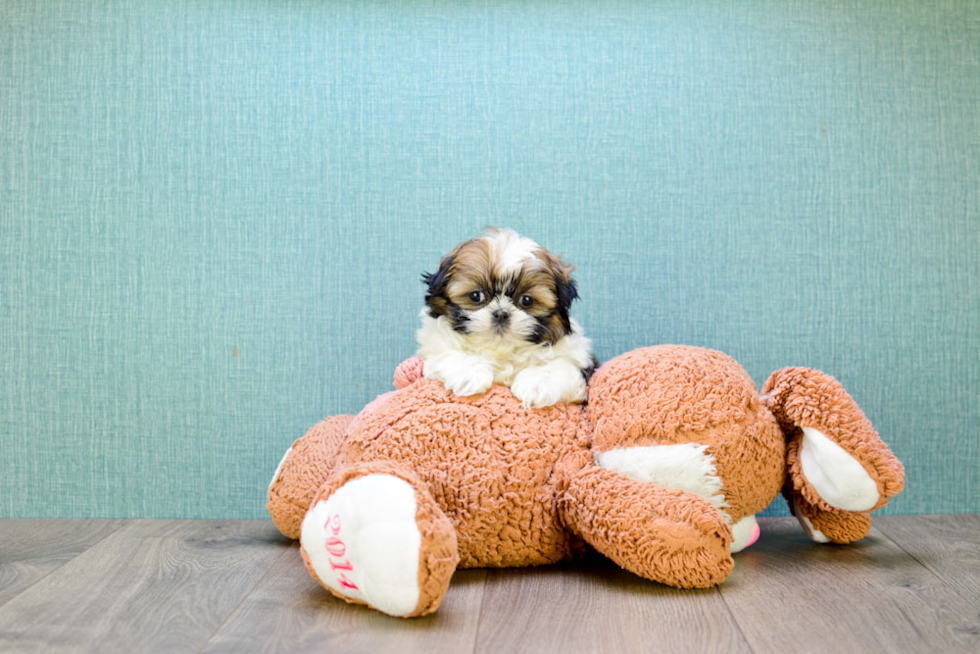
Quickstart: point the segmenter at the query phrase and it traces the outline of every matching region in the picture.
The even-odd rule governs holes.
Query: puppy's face
[[[521,237],[511,230],[489,228],[484,235],[461,244],[443,259],[437,272],[423,274],[423,282],[429,285],[425,300],[431,317],[445,316],[458,333],[488,337],[518,339],[533,343],[554,343],[570,332],[569,307],[577,295],[575,283],[569,276],[573,268],[529,239]]]

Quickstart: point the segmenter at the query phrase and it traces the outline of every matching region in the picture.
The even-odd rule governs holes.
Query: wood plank
[[[289,544],[267,521],[136,521],[123,527],[0,607],[0,651],[188,651],[201,647]]]
[[[974,603],[968,602],[874,527],[869,537],[847,546],[823,545],[809,541],[793,517],[761,519],[761,540],[737,557],[735,570],[720,590],[754,652],[881,652],[980,652],[980,623]]]
[[[959,592],[964,598],[980,606],[980,514],[962,514],[957,515],[901,516],[883,516],[875,519],[875,527],[937,576]]]
[[[675,652],[698,651],[750,652],[749,647],[717,589],[682,591],[639,578],[597,554],[584,561],[566,565],[533,568],[490,570],[477,641],[477,652]]]
[[[0,607],[21,592],[122,527],[125,523],[121,520],[47,519],[2,519],[0,523]]]
[[[276,562],[275,567],[255,588],[204,648],[206,653],[254,651],[260,652],[287,651],[292,653],[329,651],[351,653],[397,652],[401,654],[420,653],[460,653],[473,651],[486,575],[485,570],[459,570],[454,576],[445,599],[436,614],[419,618],[407,619],[394,618],[365,607],[347,604],[329,594],[310,577],[301,560],[298,546],[294,545],[285,557]]]
[[[308,577],[295,544],[284,540],[268,522],[0,520],[0,651],[115,651],[194,650],[206,644],[205,651],[395,651],[399,652],[542,651],[756,651],[980,651],[980,516],[880,516],[870,538],[847,547],[811,544],[791,517],[763,519],[761,541],[737,557],[735,573],[719,590],[680,591],[641,580],[598,556],[574,565],[524,569],[459,571],[437,615],[405,621],[335,600]]]

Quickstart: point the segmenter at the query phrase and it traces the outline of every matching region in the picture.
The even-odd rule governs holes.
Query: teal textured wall
[[[603,358],[646,344],[679,342],[719,348],[740,360],[757,382],[786,364],[818,367],[840,378],[908,468],[908,487],[889,512],[979,511],[980,502],[980,3],[923,1],[453,3],[449,2],[2,2],[0,12],[0,515],[19,516],[262,517],[265,485],[285,448],[328,413],[353,412],[389,386],[394,365],[413,352],[423,270],[486,223],[511,226],[576,262],[582,297],[576,312]]]

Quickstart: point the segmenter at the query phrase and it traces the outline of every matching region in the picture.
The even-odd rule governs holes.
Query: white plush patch
[[[736,553],[742,550],[750,544],[756,534],[757,522],[755,515],[751,515],[745,517],[732,525],[733,539],[731,546],[731,552]]]
[[[879,500],[877,485],[861,464],[840,446],[816,429],[803,426],[803,441],[800,458],[803,474],[824,501],[837,508],[850,511],[865,511],[871,509]]]
[[[349,481],[324,500],[319,502],[308,511],[302,526],[301,542],[319,579],[339,593],[362,600],[381,611],[394,616],[403,616],[415,610],[419,600],[418,576],[421,535],[417,527],[415,491],[409,483],[393,475],[372,474]]]
[[[269,485],[269,489],[271,492],[272,487],[276,482],[278,480],[284,464],[289,455],[293,452],[292,447],[290,447],[283,456],[278,465],[275,471],[271,481]]]
[[[829,543],[830,541],[828,537],[819,530],[815,528],[810,520],[799,510],[798,504],[794,499],[794,513],[805,532],[810,539],[819,543]]]
[[[717,474],[713,456],[706,452],[708,446],[694,443],[668,445],[642,446],[610,450],[597,455],[596,460],[599,465],[609,468],[636,480],[656,483],[666,487],[686,491],[703,497],[722,513],[726,521],[731,522],[730,517],[721,509],[727,505],[723,492],[723,484]]]

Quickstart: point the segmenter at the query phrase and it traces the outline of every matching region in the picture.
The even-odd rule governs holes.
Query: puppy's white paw
[[[511,391],[522,403],[525,408],[541,408],[551,406],[557,403],[576,403],[585,401],[587,394],[586,383],[579,370],[567,362],[556,362],[543,366],[524,369],[516,375],[511,386]]]
[[[455,357],[449,357],[434,361],[425,361],[424,376],[436,379],[442,382],[446,388],[458,396],[468,396],[475,395],[485,392],[492,385],[494,377],[493,370],[486,364],[473,358]]]
[[[511,386],[511,390],[514,396],[521,401],[525,408],[541,408],[554,405],[561,400],[561,389],[555,384],[552,376],[547,371],[540,368],[530,368],[517,373]]]
[[[476,367],[465,372],[458,371],[448,376],[444,381],[445,386],[457,396],[466,396],[477,395],[482,393],[489,389],[493,382],[493,374],[492,370],[486,367]]]

